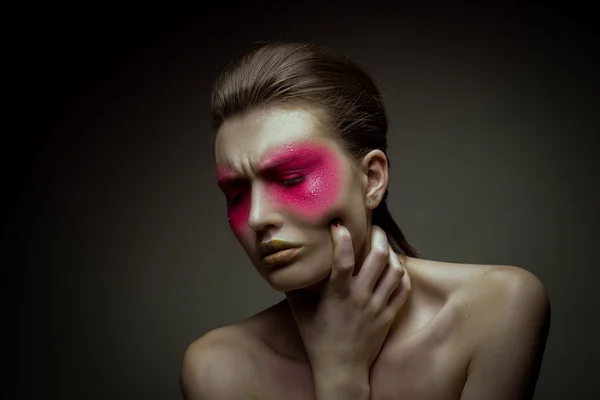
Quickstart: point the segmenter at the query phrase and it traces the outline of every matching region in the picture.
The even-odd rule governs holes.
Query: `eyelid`
[[[289,178],[281,179],[280,178],[279,183],[285,186],[295,186],[300,184],[304,182],[306,176],[302,175],[297,175],[297,176]]]
[[[313,160],[307,159],[309,160],[296,160],[267,167],[262,169],[260,173],[267,176],[272,175],[283,175],[293,173],[303,173],[308,170],[313,169],[315,164]]]
[[[233,199],[238,199],[242,197],[247,191],[247,187],[243,186],[230,186],[226,186],[221,188],[223,193],[225,196],[228,205],[230,205],[233,201]]]
[[[296,172],[294,173],[285,173],[280,175],[279,178],[283,180],[301,178],[299,177],[304,177],[305,175],[304,173]]]
[[[238,204],[237,203],[241,198],[244,194],[244,193],[240,191],[237,191],[232,193],[228,191],[225,195],[226,201],[229,206],[235,205],[234,203]]]

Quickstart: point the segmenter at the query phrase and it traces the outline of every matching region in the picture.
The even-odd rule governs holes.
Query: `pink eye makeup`
[[[267,195],[272,203],[291,212],[310,220],[317,219],[328,211],[338,200],[341,188],[341,168],[339,158],[334,151],[323,145],[312,143],[299,143],[285,146],[270,155],[257,166],[258,176],[267,183]],[[217,167],[219,186],[226,196],[228,203],[228,215],[232,228],[236,231],[244,228],[250,211],[251,195],[251,187],[249,182],[231,172]]]

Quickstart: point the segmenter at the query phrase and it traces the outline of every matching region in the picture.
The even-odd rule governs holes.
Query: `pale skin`
[[[371,224],[371,212],[382,199],[388,184],[387,156],[375,149],[356,164],[346,156],[342,146],[308,108],[273,108],[249,113],[224,122],[218,133],[215,145],[215,161],[218,166],[243,177],[249,184],[246,213],[232,228],[256,269],[271,287],[286,294],[285,300],[239,323],[210,331],[192,343],[185,352],[181,372],[181,386],[185,399],[465,399],[527,399],[532,397],[549,327],[550,307],[544,287],[536,277],[524,269],[512,266],[457,264],[400,256],[392,251],[382,230]],[[308,214],[289,202],[284,205],[273,200],[266,178],[259,172],[261,161],[291,143],[309,143],[325,149],[332,155],[340,179],[335,199],[322,210]],[[261,262],[258,244],[270,237],[302,244],[303,257],[286,266],[273,269]],[[333,218],[341,220],[341,227],[330,224]]]

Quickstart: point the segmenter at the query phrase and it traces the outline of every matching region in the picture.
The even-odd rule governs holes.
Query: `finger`
[[[356,285],[360,291],[371,294],[372,293],[386,266],[388,264],[390,249],[385,232],[379,227],[374,225],[372,228],[371,237],[371,248],[361,267],[360,271],[357,277]]]
[[[375,289],[373,295],[373,302],[380,307],[384,307],[388,302],[392,293],[396,290],[405,274],[405,271],[398,259],[397,255],[389,248],[388,267],[383,277]]]
[[[388,303],[388,307],[393,311],[394,315],[400,310],[407,300],[412,289],[411,280],[409,274],[405,271],[400,283],[394,291],[389,298]]]
[[[327,293],[336,296],[345,296],[348,294],[353,272],[355,262],[351,236],[347,228],[340,224],[340,226],[332,225],[331,229],[333,241],[333,254],[332,271],[326,289]]]

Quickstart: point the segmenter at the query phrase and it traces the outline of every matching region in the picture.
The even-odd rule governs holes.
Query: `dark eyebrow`
[[[257,169],[257,174],[262,175],[271,172],[279,167],[284,166],[289,163],[296,161],[309,161],[303,155],[291,154],[282,157],[278,157],[272,161],[268,159],[260,163]],[[226,184],[232,184],[241,183],[248,180],[236,172],[230,171],[220,173],[217,179],[219,185]]]
[[[268,158],[260,163],[258,167],[259,173],[263,173],[271,171],[292,162],[297,161],[302,161],[304,165],[304,163],[312,163],[313,160],[311,158],[307,159],[304,155],[292,154],[294,153],[282,156],[278,155]]]
[[[249,181],[245,178],[241,176],[236,175],[232,174],[228,174],[217,179],[217,185],[222,189],[236,186],[240,186],[248,182]]]
[[[217,184],[221,189],[225,189],[238,186],[242,186],[248,183],[248,179],[242,176],[232,173],[221,177],[217,179]],[[278,162],[274,164],[262,167],[258,174],[260,176],[266,177],[271,175],[276,172],[277,168],[285,165],[289,161],[293,160],[287,160],[284,162]]]
[[[311,164],[316,160],[312,157],[307,158],[304,154],[297,154],[294,152],[282,155],[280,151],[276,151],[257,164],[257,174],[263,176],[271,174],[276,171],[276,169],[292,162],[300,161],[302,165]],[[217,179],[218,186],[222,189],[234,186],[240,186],[247,183],[248,179],[233,171],[225,171],[220,173]]]

